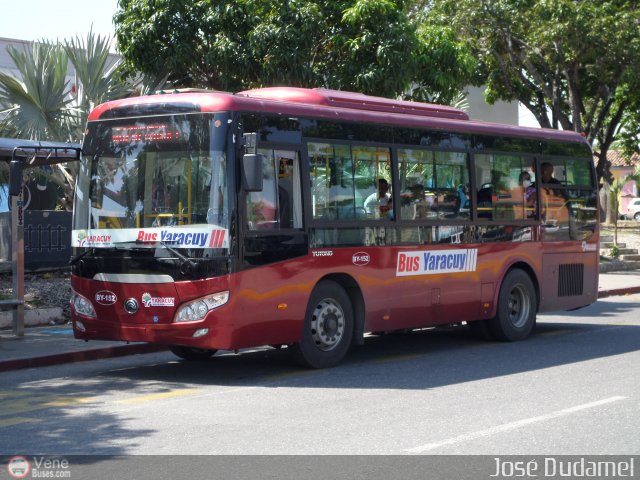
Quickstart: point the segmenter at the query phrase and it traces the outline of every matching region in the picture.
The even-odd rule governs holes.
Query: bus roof
[[[574,132],[551,129],[533,128],[471,120],[464,111],[448,106],[397,100],[366,95],[359,93],[316,88],[312,89],[291,87],[270,87],[234,93],[186,89],[142,97],[134,97],[113,101],[98,106],[89,114],[89,121],[180,112],[246,111],[345,121],[372,123],[419,128],[453,131],[461,133],[510,136],[580,143],[588,143],[584,137]]]

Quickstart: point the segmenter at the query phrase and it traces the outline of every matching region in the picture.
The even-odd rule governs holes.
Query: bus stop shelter
[[[9,203],[11,210],[11,237],[12,253],[11,257],[12,287],[12,299],[0,299],[0,310],[13,310],[12,324],[14,335],[20,337],[24,336],[24,254],[25,250],[24,239],[24,213],[22,191],[24,169],[79,160],[80,156],[80,145],[76,144],[57,142],[47,142],[18,139],[0,138],[0,161],[9,164]]]

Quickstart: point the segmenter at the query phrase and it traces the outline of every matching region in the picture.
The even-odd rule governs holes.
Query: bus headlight
[[[72,296],[70,302],[74,309],[76,314],[81,315],[86,317],[95,318],[97,317],[96,313],[92,304],[87,298],[77,293],[72,291]]]
[[[227,303],[229,296],[229,292],[225,291],[203,297],[185,304],[180,307],[176,313],[175,318],[175,322],[189,322],[202,320],[209,311],[219,307]]]

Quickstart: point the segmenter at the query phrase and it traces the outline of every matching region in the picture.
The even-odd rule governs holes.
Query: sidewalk
[[[0,330],[0,372],[14,370],[101,359],[128,355],[148,353],[167,350],[166,346],[141,343],[128,343],[117,341],[92,341],[86,342],[74,338],[71,325],[63,325],[61,326],[54,326],[26,328],[24,337],[14,337],[11,330]]]
[[[93,341],[85,342],[74,338],[70,325],[59,326],[26,328],[25,337],[17,338],[13,336],[11,330],[0,330],[0,372],[13,370],[100,359],[137,354],[149,353],[167,350],[167,346],[138,343],[127,344],[122,342],[108,341]],[[640,271],[619,271],[610,273],[604,273],[599,275],[599,298],[614,296],[640,293]]]

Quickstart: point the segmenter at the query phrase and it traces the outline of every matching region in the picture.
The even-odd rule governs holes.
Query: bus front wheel
[[[172,353],[181,358],[187,360],[205,360],[209,358],[215,354],[217,350],[211,349],[202,349],[189,347],[177,346],[171,346],[170,349]]]
[[[536,299],[534,285],[529,275],[522,270],[516,269],[508,272],[503,281],[500,289],[496,316],[489,321],[489,327],[495,339],[505,341],[519,341],[528,337],[536,323]]]
[[[293,345],[291,349],[294,359],[303,366],[311,368],[327,368],[337,365],[346,355],[352,340],[354,323],[352,306],[349,297],[343,288],[334,281],[325,280],[319,283],[313,291],[309,300],[305,317],[301,341]]]

